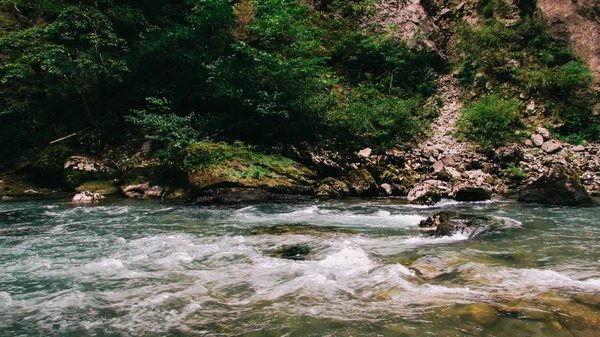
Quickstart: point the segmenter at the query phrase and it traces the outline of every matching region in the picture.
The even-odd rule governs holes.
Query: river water
[[[320,201],[292,204],[194,207],[165,205],[150,202],[120,201],[78,208],[62,201],[0,202],[0,336],[443,336],[600,336],[600,207],[574,208],[531,206],[509,202],[465,203],[444,202],[434,207],[410,206],[398,201]],[[435,238],[422,234],[417,223],[437,211],[451,209],[467,214],[491,216],[500,220],[503,225],[486,234],[470,239],[463,235]]]

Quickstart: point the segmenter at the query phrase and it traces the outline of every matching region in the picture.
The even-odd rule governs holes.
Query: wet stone
[[[285,245],[273,251],[269,252],[269,255],[282,259],[301,261],[306,260],[308,255],[311,253],[311,248],[306,245]]]

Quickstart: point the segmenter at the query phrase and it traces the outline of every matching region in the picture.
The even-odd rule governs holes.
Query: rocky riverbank
[[[150,199],[200,204],[281,201],[312,197],[407,197],[411,203],[432,204],[446,197],[464,201],[488,200],[493,196],[516,198],[527,186],[537,186],[544,191],[533,192],[528,195],[561,194],[573,185],[578,190],[558,201],[542,198],[520,197],[524,201],[574,205],[580,202],[564,201],[570,197],[588,204],[587,193],[600,196],[600,144],[572,145],[554,138],[548,130],[542,126],[532,127],[530,134],[524,134],[520,143],[493,149],[482,149],[471,143],[455,139],[456,124],[463,108],[461,101],[462,92],[452,75],[445,75],[438,80],[438,96],[441,101],[438,118],[432,123],[429,133],[417,144],[407,144],[382,152],[367,148],[355,153],[343,154],[306,147],[290,147],[282,152],[286,156],[262,154],[242,145],[208,144],[197,144],[182,150],[174,162],[162,163],[154,157],[151,142],[145,142],[135,150],[113,150],[100,157],[77,155],[60,159],[66,152],[59,146],[48,148],[35,162],[22,164],[11,174],[4,173],[0,180],[0,196],[5,200],[13,198],[39,198],[78,193],[76,200],[80,202],[95,202],[103,199],[93,194],[124,196],[128,198]],[[568,169],[567,177],[552,175],[551,171],[559,164]],[[554,176],[553,182],[548,182],[547,176]],[[542,177],[543,183],[533,184]],[[547,190],[548,183],[554,187]]]

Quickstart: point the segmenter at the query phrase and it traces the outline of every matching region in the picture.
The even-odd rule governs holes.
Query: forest
[[[355,151],[367,146],[383,150],[400,143],[417,142],[427,134],[429,122],[438,116],[439,102],[434,81],[440,74],[455,72],[464,85],[478,92],[476,97],[464,98],[468,108],[459,124],[458,136],[488,147],[518,140],[515,130],[525,128],[519,113],[525,108],[513,99],[521,93],[533,95],[547,107],[547,117],[561,123],[555,134],[573,142],[599,139],[598,119],[591,111],[599,96],[592,89],[592,72],[567,49],[559,45],[532,14],[525,11],[518,22],[509,27],[499,22],[505,1],[480,0],[478,10],[485,20],[478,28],[458,23],[451,29],[458,42],[444,54],[415,43],[411,45],[395,36],[394,29],[373,23],[375,1],[341,0],[312,3],[302,0],[175,0],[171,1],[149,0],[1,0],[0,9],[0,156],[5,161],[34,157],[50,142],[76,133],[68,142],[69,152],[100,154],[115,146],[150,138],[160,145],[163,160],[195,142],[242,142],[265,152],[275,152],[289,145],[304,144],[342,152]],[[494,95],[486,95],[480,76],[499,87]]]

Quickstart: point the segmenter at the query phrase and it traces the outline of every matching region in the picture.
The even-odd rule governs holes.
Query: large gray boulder
[[[542,175],[539,179],[529,184],[520,192],[518,201],[526,203],[536,203],[554,205],[574,206],[591,205],[593,201],[583,186],[579,175],[572,169],[562,164],[558,164],[547,174]]]
[[[440,199],[447,197],[450,191],[448,184],[442,181],[436,180],[428,180],[418,184],[409,192],[408,197],[408,202],[415,204],[419,204],[432,205],[442,200]]]

